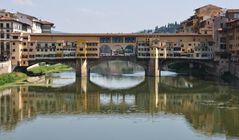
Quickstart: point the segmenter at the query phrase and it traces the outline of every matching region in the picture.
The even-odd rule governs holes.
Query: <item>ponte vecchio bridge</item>
[[[213,43],[211,35],[193,34],[189,33],[165,34],[120,34],[47,34],[22,34],[16,33],[11,36],[18,39],[12,41],[12,64],[15,66],[21,66],[26,67],[40,62],[55,63],[61,63],[69,65],[75,69],[78,76],[88,76],[91,68],[96,65],[106,61],[115,60],[131,61],[141,66],[145,69],[145,76],[160,76],[160,67],[169,63],[179,62],[184,63],[198,63],[213,68],[212,62],[213,58]]]

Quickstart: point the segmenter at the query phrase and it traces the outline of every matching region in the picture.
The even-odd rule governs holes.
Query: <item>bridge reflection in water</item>
[[[239,111],[238,106],[239,98],[237,94],[238,90],[234,90],[229,87],[212,84],[202,81],[196,80],[192,78],[178,77],[161,77],[159,78],[147,78],[141,83],[135,87],[128,89],[112,89],[102,88],[91,82],[87,79],[76,79],[76,82],[70,85],[58,88],[46,87],[34,87],[22,86],[1,91],[0,94],[0,129],[7,131],[14,130],[18,123],[24,120],[33,119],[38,115],[63,115],[92,113],[93,114],[126,114],[136,114],[145,115],[149,114],[156,117],[160,112],[170,114],[183,115],[193,128],[201,132],[209,134],[209,135],[217,133],[225,134],[229,137],[239,137]]]

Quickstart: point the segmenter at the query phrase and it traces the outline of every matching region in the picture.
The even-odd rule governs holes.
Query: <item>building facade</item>
[[[19,33],[51,33],[51,28],[52,28],[54,24],[47,21],[43,21],[35,17],[21,13],[14,13],[8,12],[5,10],[0,10],[0,61],[5,61],[10,59],[12,51],[11,53],[11,49],[12,47],[11,45],[11,41],[14,40],[19,39],[14,36],[13,38],[12,34]]]
[[[213,27],[214,17],[218,16],[223,12],[223,8],[213,5],[209,4],[209,5],[204,6],[197,9],[195,9],[195,14],[188,19],[182,22],[178,31],[179,32],[188,32],[202,34],[213,34]]]
[[[11,41],[12,49],[12,54],[11,58],[13,66],[29,66],[29,61],[39,60],[66,59],[98,59],[102,57],[115,57],[134,56],[140,59],[158,58],[163,59],[188,59],[213,60],[213,41],[211,35],[187,34],[170,34],[166,35],[162,34],[22,34],[16,33],[11,36],[18,39]]]

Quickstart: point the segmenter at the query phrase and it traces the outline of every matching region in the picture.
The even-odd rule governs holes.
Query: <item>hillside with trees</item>
[[[175,23],[168,23],[168,25],[162,26],[161,27],[157,26],[153,29],[146,29],[142,31],[138,32],[141,33],[176,33],[178,28],[179,28],[180,24],[179,25],[176,21]]]

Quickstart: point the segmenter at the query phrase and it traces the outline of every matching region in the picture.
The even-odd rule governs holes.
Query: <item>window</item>
[[[0,28],[3,28],[3,23],[0,23]]]
[[[225,37],[221,37],[220,40],[221,43],[226,43],[226,38]]]
[[[18,36],[13,36],[13,39],[18,39]]]
[[[27,31],[27,25],[25,24],[22,25],[22,30],[25,31]]]
[[[8,33],[6,37],[8,40],[10,37],[10,35]]]
[[[6,25],[6,28],[10,28],[10,24],[8,22]]]
[[[87,46],[97,46],[99,44],[97,43],[86,43]]]
[[[6,45],[6,49],[9,50],[10,50],[10,44],[8,42]]]
[[[113,43],[123,43],[124,42],[123,37],[113,37],[112,40]]]
[[[4,38],[4,34],[2,32],[1,34],[1,38]]]
[[[4,44],[5,43],[1,42],[1,49],[3,52],[4,48]]]
[[[110,43],[111,42],[110,37],[101,37],[100,39],[100,43]]]
[[[29,58],[34,58],[36,56],[32,55],[29,55]]]
[[[226,48],[226,44],[220,44],[220,49],[225,50]]]
[[[13,49],[12,52],[15,52],[15,49]]]
[[[221,23],[220,26],[220,28],[223,28],[223,23]]]
[[[136,42],[136,38],[134,37],[125,37],[125,42],[128,43],[135,43]]]

